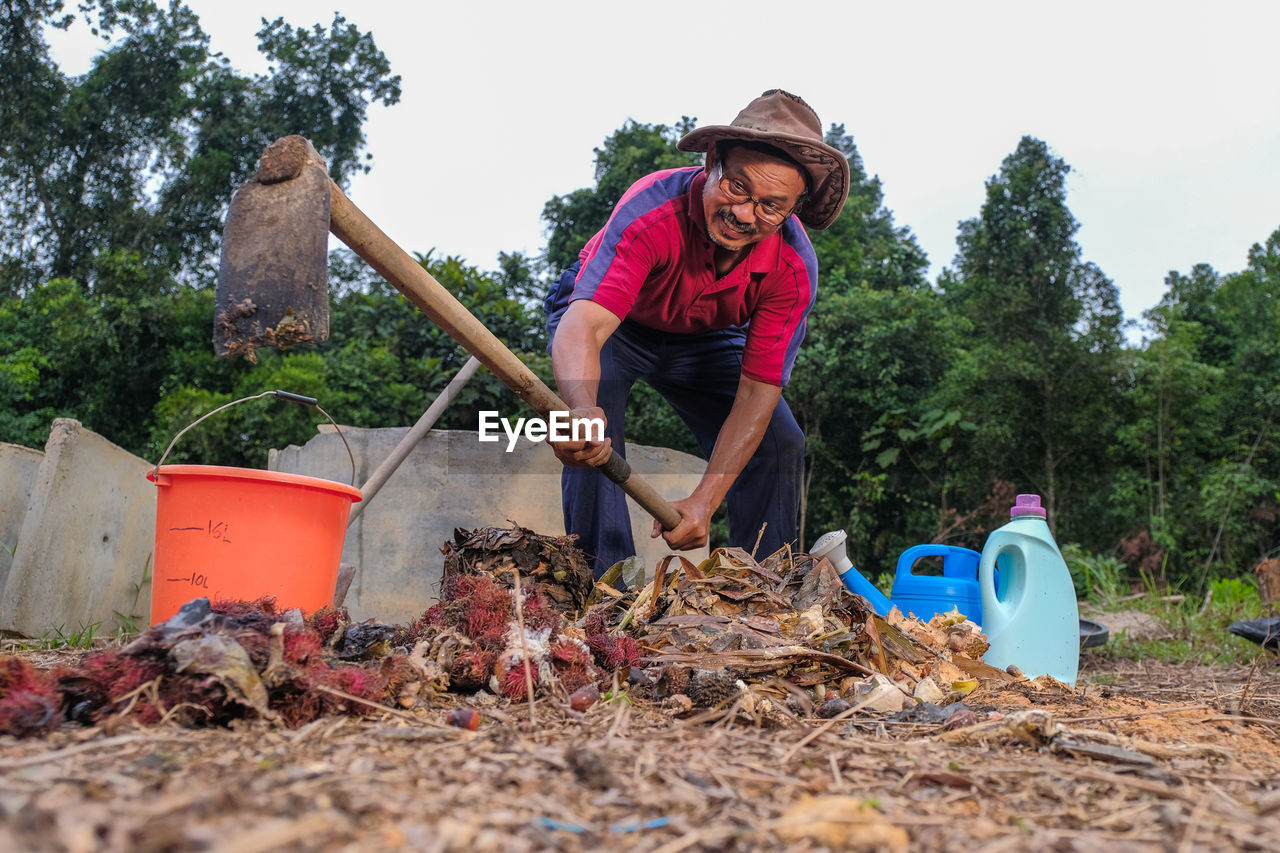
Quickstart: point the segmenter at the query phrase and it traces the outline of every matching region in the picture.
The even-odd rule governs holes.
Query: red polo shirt
[[[701,196],[707,175],[700,166],[656,172],[635,183],[617,204],[606,226],[589,241],[580,254],[581,266],[571,300],[587,298],[619,316],[657,330],[678,333],[695,333],[745,326],[747,334],[742,366],[743,374],[756,381],[781,386],[787,382],[805,330],[805,321],[817,294],[817,261],[812,245],[798,219],[792,215],[778,230],[749,248],[747,257],[723,278],[715,277],[714,245],[708,238]]]

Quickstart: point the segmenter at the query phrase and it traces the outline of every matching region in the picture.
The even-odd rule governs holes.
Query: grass
[[[54,628],[27,644],[31,648],[48,650],[65,648],[87,650],[93,648],[97,633],[101,627],[101,623],[93,623],[67,633],[62,626]]]
[[[1148,614],[1159,620],[1167,629],[1170,636],[1147,640],[1131,638],[1122,634],[1100,650],[1118,659],[1151,659],[1175,663],[1185,662],[1229,666],[1246,666],[1252,663],[1261,650],[1259,646],[1229,633],[1227,627],[1237,620],[1258,618],[1263,611],[1255,590],[1253,600],[1220,604],[1212,599],[1206,608],[1200,599],[1188,597],[1180,601],[1145,598],[1134,601],[1131,608]],[[1105,611],[1096,619],[1105,624]],[[1219,582],[1214,582],[1213,591]]]
[[[101,638],[102,622],[95,622],[68,632],[63,625],[51,628],[35,639],[22,641],[17,647],[24,650],[89,649],[111,644],[122,645],[136,637],[145,626],[143,616],[137,612],[140,608],[143,591],[150,580],[150,556],[143,568],[142,580],[131,585],[133,592],[133,600],[128,614],[112,610],[118,624],[113,636]]]
[[[1142,612],[1159,622],[1165,635],[1154,639],[1140,639],[1112,629],[1109,643],[1090,652],[1115,659],[1144,660],[1226,666],[1250,666],[1262,650],[1255,644],[1229,633],[1226,628],[1233,622],[1268,615],[1268,608],[1260,599],[1256,583],[1252,577],[1213,580],[1205,597],[1176,594],[1176,590],[1161,589],[1148,574],[1139,578],[1140,592],[1132,593],[1133,584],[1125,575],[1126,566],[1113,558],[1087,554],[1070,545],[1062,550],[1076,584],[1078,599],[1084,616],[1107,626],[1107,614],[1123,610]]]

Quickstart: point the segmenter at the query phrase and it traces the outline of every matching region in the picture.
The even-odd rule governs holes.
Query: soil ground
[[[787,728],[756,728],[745,714],[673,718],[651,703],[600,702],[582,715],[544,699],[533,707],[503,703],[480,709],[485,721],[476,732],[445,726],[449,706],[323,719],[294,731],[254,721],[228,729],[184,729],[173,725],[64,727],[48,738],[0,739],[0,850],[109,851],[633,850],[908,850],[934,851],[1060,850],[1217,851],[1237,849],[1280,850],[1280,666],[1274,655],[1245,670],[1124,662],[1085,654],[1076,691],[1045,689],[1023,682],[998,689],[982,687],[965,701],[978,712],[996,710],[1005,718],[947,732],[935,723],[892,723],[865,715],[833,720],[808,719]]]

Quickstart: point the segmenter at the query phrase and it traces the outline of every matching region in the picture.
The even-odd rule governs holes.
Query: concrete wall
[[[101,637],[129,623],[146,626],[150,613],[157,489],[145,476],[153,464],[128,453],[71,419],[55,420],[44,452],[0,444],[0,541],[16,551],[0,550],[0,629],[37,637],[59,631],[67,635],[95,624]],[[343,559],[357,568],[345,601],[354,618],[396,623],[414,619],[437,599],[443,560],[440,548],[457,527],[503,526],[513,521],[540,534],[562,534],[558,464],[548,446],[521,441],[512,454],[504,453],[505,443],[481,444],[474,433],[433,431],[418,445],[346,534]],[[306,445],[272,452],[268,468],[351,482],[351,460],[337,434],[328,425]],[[697,482],[706,463],[686,454],[634,445],[627,448],[631,466],[669,500],[686,496]],[[343,430],[356,459],[356,484],[362,484],[391,452],[409,428]],[[650,539],[648,515],[632,504],[633,535],[649,572],[667,551],[664,541]],[[706,549],[687,555],[700,560]]]
[[[0,627],[36,637],[56,630],[69,634],[96,624],[98,635],[111,634],[128,620],[146,626],[150,603],[149,570],[154,541],[155,487],[144,477],[151,464],[114,445],[72,419],[56,419],[53,425],[30,495],[17,546],[0,601]]]
[[[7,443],[0,443],[0,591],[2,591],[7,580],[23,522],[25,518],[43,453],[33,449]]]
[[[559,488],[561,466],[547,445],[520,440],[512,453],[505,452],[506,443],[480,443],[474,431],[431,431],[387,482],[348,531],[342,559],[358,567],[344,603],[356,619],[377,618],[385,622],[410,621],[437,600],[443,560],[440,549],[456,527],[503,526],[512,522],[546,535],[564,533]],[[305,445],[272,452],[267,466],[272,470],[303,474],[348,483],[353,475],[351,457],[330,425]],[[705,468],[704,460],[671,450],[630,445],[626,451],[632,468],[670,501],[690,494]],[[366,429],[342,428],[355,459],[356,485],[363,484],[407,432],[408,428]],[[632,529],[639,554],[650,572],[660,557],[670,552],[664,541],[649,539],[652,522],[644,511],[631,502]],[[707,555],[704,549],[685,555],[695,560]]]

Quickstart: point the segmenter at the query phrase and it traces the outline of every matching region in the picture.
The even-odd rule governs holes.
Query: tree
[[[857,288],[883,291],[914,290],[929,287],[925,276],[929,260],[908,228],[895,226],[892,213],[883,206],[883,191],[879,177],[867,175],[853,137],[847,133],[843,124],[832,124],[826,133],[825,142],[845,154],[850,170],[850,192],[840,216],[825,230],[808,232],[818,257],[821,277],[820,294],[846,293]]]
[[[40,282],[62,277],[97,287],[96,260],[109,252],[135,253],[144,266],[165,270],[181,282],[208,264],[216,249],[227,203],[234,188],[252,173],[258,157],[269,141],[289,133],[306,134],[327,159],[332,176],[341,184],[362,165],[363,123],[369,103],[393,104],[399,100],[399,80],[372,39],[336,14],[329,28],[293,28],[278,19],[258,31],[260,50],[272,63],[267,74],[248,77],[235,72],[223,56],[213,54],[195,13],[179,1],[164,9],[146,0],[95,0],[82,9],[107,46],[84,76],[67,77],[52,63],[42,34],[46,26],[67,27],[73,21],[60,0],[12,0],[0,7],[0,226],[0,294],[23,294]]]
[[[317,347],[284,352],[262,349],[258,366],[216,360],[205,340],[184,368],[192,379],[168,389],[154,411],[149,439],[140,452],[153,459],[174,434],[206,412],[232,400],[276,387],[314,397],[341,423],[361,427],[408,426],[415,422],[469,357],[465,349],[351,253],[345,250],[334,254],[330,339]],[[188,433],[172,460],[194,459],[207,463],[262,466],[270,449],[306,442],[314,433],[315,415],[297,407],[262,404],[238,406]],[[540,317],[506,290],[505,276],[483,272],[454,256],[435,258],[429,254],[419,256],[419,263],[546,381],[551,373],[539,337]],[[441,417],[437,427],[476,429],[480,410],[509,411],[524,404],[498,379],[483,370],[470,381]],[[210,363],[227,368],[228,375],[212,378],[197,368]],[[206,329],[212,306],[211,295],[201,320]]]
[[[679,139],[694,128],[695,120],[686,116],[672,126],[643,124],[631,120],[608,137],[601,147],[595,149],[595,188],[582,188],[566,195],[553,197],[544,207],[542,216],[547,225],[549,235],[545,259],[548,273],[554,277],[574,263],[583,246],[606,222],[617,202],[633,183],[646,175],[659,170],[701,164],[703,155],[680,151],[675,147]]]
[[[893,412],[895,440],[928,413],[927,397],[943,373],[950,323],[924,275],[929,261],[909,229],[894,225],[892,212],[884,207],[881,180],[867,175],[854,140],[839,123],[831,125],[825,141],[845,154],[850,167],[850,193],[839,218],[826,230],[809,232],[819,263],[819,292],[786,396],[807,436],[807,459],[802,534],[810,539],[825,529],[844,528],[849,535],[850,556],[865,567],[892,560],[891,553],[925,527],[932,533],[946,490],[937,464],[942,454],[922,446],[946,438],[936,429],[910,449],[894,441],[877,442],[876,430]],[[942,432],[959,427],[957,419]]]
[[[946,369],[948,344],[956,335],[955,318],[947,316],[936,292],[907,285],[894,289],[855,288],[846,293],[820,294],[786,395],[806,434],[807,452],[803,535],[810,541],[823,531],[840,528],[849,534],[849,556],[863,569],[888,571],[901,548],[933,537],[948,509],[950,459],[956,432],[968,428],[959,410],[935,411],[930,400]]]
[[[217,387],[231,382],[238,366],[215,359],[208,341],[213,306],[213,291],[182,288],[167,293],[160,288],[163,274],[142,264],[136,253],[117,252],[98,259],[94,272],[104,286],[90,292],[73,279],[61,278],[39,284],[23,297],[0,301],[0,354],[0,374],[8,373],[14,394],[6,399],[6,415],[0,419],[0,440],[42,447],[52,418],[72,417],[121,446],[142,456],[151,430],[152,410],[157,401],[182,381]]]
[[[233,388],[245,367],[214,359],[209,343],[213,296],[208,267],[233,188],[248,177],[267,142],[292,131],[308,135],[328,158],[332,177],[340,181],[367,165],[362,125],[369,103],[398,101],[400,84],[371,38],[336,16],[328,30],[264,22],[258,40],[272,66],[263,76],[243,76],[210,49],[195,13],[178,1],[163,10],[148,0],[95,0],[80,7],[106,45],[86,74],[69,78],[50,60],[44,28],[71,25],[62,0],[13,0],[0,5],[0,340],[1,439],[40,446],[53,416],[70,416],[139,455],[151,455],[159,438],[154,417],[160,401],[188,386],[208,398]]]
[[[1106,508],[1092,504],[1107,491],[1108,437],[1113,434],[1118,389],[1115,380],[1121,346],[1121,314],[1114,285],[1095,265],[1082,261],[1074,236],[1078,226],[1066,204],[1065,180],[1070,168],[1041,141],[1025,136],[987,184],[986,198],[979,216],[961,224],[955,268],[940,279],[948,302],[972,324],[972,332],[949,372],[943,398],[949,406],[965,409],[978,426],[965,446],[973,463],[968,473],[969,499],[976,505],[995,480],[1008,480],[1043,496],[1052,521],[1072,520],[1063,532],[1096,542],[1098,513]]]
[[[1191,580],[1199,591],[1215,571],[1241,572],[1280,547],[1280,461],[1276,453],[1280,439],[1280,229],[1263,244],[1255,244],[1248,253],[1248,268],[1222,276],[1206,265],[1196,265],[1189,275],[1170,273],[1164,298],[1147,316],[1155,335],[1139,363],[1148,369],[1139,375],[1131,394],[1140,415],[1137,424],[1156,434],[1158,512],[1151,523],[1157,543],[1172,556],[1174,574]]]

